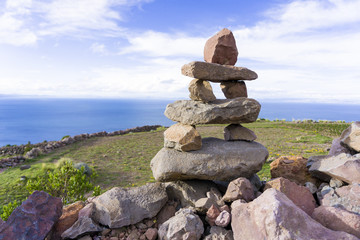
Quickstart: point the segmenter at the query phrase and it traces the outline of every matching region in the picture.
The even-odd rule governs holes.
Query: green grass
[[[63,157],[71,158],[75,162],[84,162],[94,167],[99,176],[95,179],[95,185],[99,185],[105,190],[117,186],[125,187],[142,185],[146,183],[155,181],[150,168],[150,161],[163,146],[163,135],[164,127],[156,131],[140,133],[134,133],[118,136],[93,138],[58,149],[51,153],[26,162],[32,168],[22,171],[17,167],[8,169],[0,174],[0,213],[3,205],[15,200],[21,201],[28,195],[24,187],[26,181],[21,181],[20,177],[26,175],[27,179],[35,177],[40,174],[43,167],[53,167],[57,160]],[[274,160],[280,156],[289,155],[301,155],[305,157],[316,155],[327,154],[327,150],[330,146],[333,138],[338,137],[343,129],[347,128],[350,124],[338,123],[305,123],[297,124],[290,122],[273,122],[265,121],[242,125],[253,130],[258,137],[257,141],[263,144],[269,150],[269,160]],[[202,137],[214,137],[223,138],[223,129],[225,125],[196,126]],[[258,174],[262,180],[267,180],[271,178],[270,171],[269,162],[267,162]]]

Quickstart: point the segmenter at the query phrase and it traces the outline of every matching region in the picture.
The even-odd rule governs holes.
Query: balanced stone
[[[257,137],[253,131],[247,128],[242,126],[239,124],[231,124],[224,128],[224,138],[226,141],[241,140],[250,141],[254,141]]]
[[[237,67],[229,65],[223,65],[212,63],[202,62],[198,61],[194,61],[184,65],[181,70],[182,74],[186,76],[193,77],[199,79],[206,80],[214,82],[219,82],[233,80],[254,80],[259,76],[253,71],[244,67]]]
[[[173,148],[180,151],[189,151],[201,149],[202,142],[201,141],[201,137],[197,130],[192,126],[188,125],[184,125],[180,123],[176,123],[178,124],[173,125],[164,132],[164,147]]]
[[[179,100],[167,105],[164,115],[174,121],[187,125],[210,124],[234,124],[255,122],[260,111],[261,105],[256,100],[249,98],[237,98],[235,99],[226,99],[216,100],[207,104],[198,101],[186,100]]]
[[[204,59],[206,62],[222,64],[223,65],[235,65],[236,61],[237,61],[238,51],[236,46],[236,42],[232,32],[228,29],[224,28],[219,32],[215,35],[209,39],[207,41],[204,48]]]
[[[221,82],[220,85],[222,91],[227,99],[231,99],[239,97],[248,97],[246,85],[244,81],[229,81],[225,82]]]
[[[205,102],[205,103],[216,100],[216,98],[213,92],[211,85],[208,81],[204,80],[194,79],[190,82],[189,87],[190,97],[192,100]]]
[[[182,152],[167,148],[162,148],[152,160],[150,165],[153,173],[154,178],[158,181],[166,181],[194,179],[230,181],[240,177],[249,177],[261,170],[262,166],[268,157],[268,152],[266,148],[259,143],[255,142],[236,141],[230,142],[215,138],[204,138],[202,141],[202,149],[190,152]]]
[[[360,122],[358,121],[351,124],[350,127],[343,131],[340,138],[341,144],[350,149],[356,152],[360,152]]]

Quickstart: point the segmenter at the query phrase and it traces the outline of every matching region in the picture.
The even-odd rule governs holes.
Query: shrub
[[[76,168],[70,159],[66,159],[64,160],[60,160],[57,167],[54,169],[44,169],[42,174],[33,180],[28,180],[26,187],[30,194],[36,190],[48,192],[52,196],[61,198],[64,204],[69,204],[81,200],[85,200],[85,194],[93,190],[95,194],[101,192],[100,186],[94,187],[91,181],[91,179],[97,176],[94,171],[88,175],[84,174],[85,170],[84,165],[79,169]]]
[[[15,209],[17,207],[21,205],[21,203],[16,201],[16,200],[12,202],[11,202],[8,204],[3,206],[3,213],[1,215],[2,220],[7,221],[7,220],[11,214]]]

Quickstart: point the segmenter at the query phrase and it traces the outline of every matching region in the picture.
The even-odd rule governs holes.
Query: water
[[[11,144],[25,144],[29,141],[35,143],[45,141],[59,140],[66,135],[75,135],[83,133],[92,133],[101,131],[105,131],[109,132],[146,125],[158,125],[169,126],[174,123],[166,118],[163,113],[167,104],[173,100],[127,100],[69,99],[0,99],[0,146]],[[277,119],[296,120],[308,119],[319,120],[344,120],[348,122],[360,120],[360,105],[309,104],[307,103],[271,103],[261,102],[262,108],[259,117],[273,120]]]

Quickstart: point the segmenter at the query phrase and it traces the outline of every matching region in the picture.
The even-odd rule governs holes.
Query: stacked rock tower
[[[194,179],[230,181],[239,177],[250,177],[261,169],[268,156],[268,150],[262,145],[254,141],[257,137],[251,130],[241,126],[241,123],[250,123],[256,121],[260,111],[261,105],[255,100],[247,97],[247,90],[244,80],[253,80],[257,79],[257,74],[247,68],[234,66],[237,60],[238,53],[235,40],[231,31],[225,28],[212,37],[206,42],[204,50],[204,58],[205,62],[195,61],[184,65],[181,70],[182,74],[194,78],[189,84],[190,100],[180,100],[170,104],[166,107],[165,116],[177,123],[169,128],[164,132],[164,146],[151,161],[151,167],[154,177],[158,181],[168,181]],[[202,139],[195,126],[200,124],[230,124],[224,128],[224,140],[216,138],[206,138]],[[219,83],[226,99],[216,99],[209,81]]]

